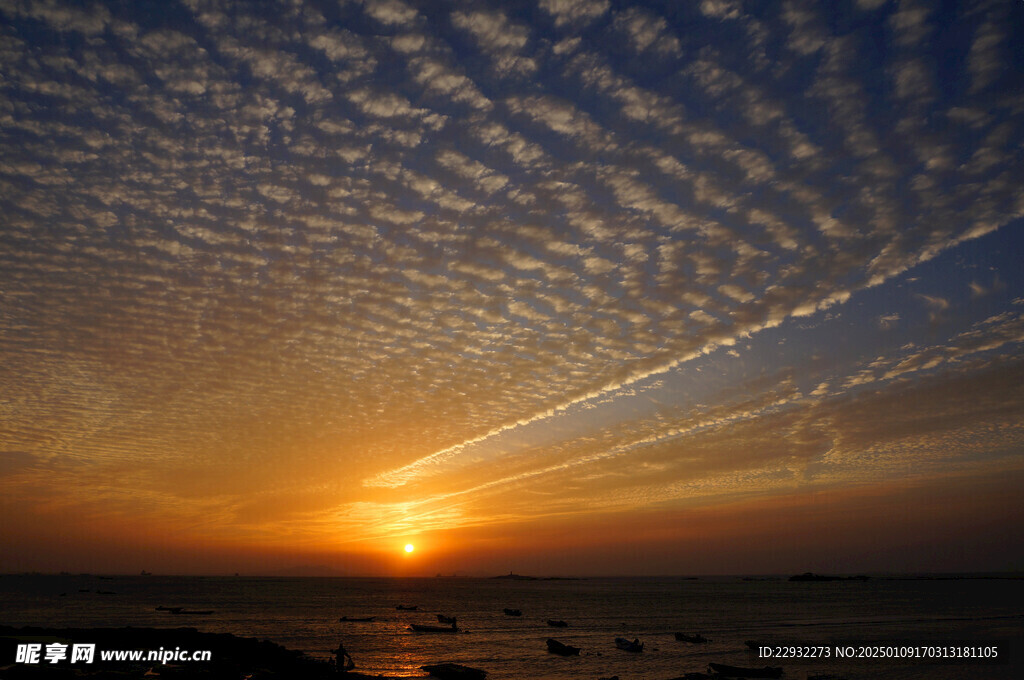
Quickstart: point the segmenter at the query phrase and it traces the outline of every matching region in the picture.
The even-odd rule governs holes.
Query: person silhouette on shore
[[[345,649],[343,643],[339,642],[339,647],[335,650],[336,660],[336,668],[339,673],[344,673],[355,668],[354,661]]]

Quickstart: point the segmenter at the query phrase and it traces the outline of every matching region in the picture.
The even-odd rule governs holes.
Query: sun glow
[[[414,551],[415,547],[414,545],[410,543],[405,545],[404,549],[406,553],[411,553]]]

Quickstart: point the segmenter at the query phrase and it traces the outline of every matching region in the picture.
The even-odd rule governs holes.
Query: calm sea
[[[341,640],[362,672],[395,676],[422,676],[419,665],[448,661],[486,669],[493,680],[532,678],[594,679],[616,675],[622,680],[662,680],[705,669],[710,662],[747,666],[782,665],[790,679],[829,673],[846,679],[887,678],[943,680],[965,678],[1007,679],[1024,677],[1019,661],[1024,642],[1024,580],[874,580],[807,583],[775,580],[648,578],[527,581],[459,578],[388,579],[314,578],[178,577],[15,576],[0,576],[0,624],[82,627],[188,627],[270,640],[326,659]],[[858,647],[866,642],[876,645],[950,645],[997,646],[1003,662],[835,659],[834,645]],[[743,644],[746,639],[828,646],[833,658],[771,661],[760,659]],[[462,632],[454,635],[409,632],[409,623],[436,623],[436,613],[457,617]],[[545,640],[550,637],[583,649],[580,657],[561,657],[547,653]],[[643,640],[645,651],[635,655],[615,648],[615,637]],[[674,640],[674,632],[701,633],[711,641],[698,646]],[[214,611],[211,615],[171,614],[154,609],[160,606]],[[372,622],[339,622],[341,617],[375,617]],[[550,628],[546,619],[566,620],[568,628]],[[521,609],[522,617],[505,616],[504,608]],[[396,611],[398,604],[418,606],[418,611]]]

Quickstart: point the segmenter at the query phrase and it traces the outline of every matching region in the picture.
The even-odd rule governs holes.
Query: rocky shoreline
[[[219,680],[322,680],[344,678],[348,680],[390,680],[383,676],[368,675],[354,671],[338,673],[333,662],[312,658],[269,641],[223,634],[201,632],[194,628],[56,628],[0,626],[0,680],[93,678],[99,680],[130,678],[161,678]],[[151,650],[163,653],[209,651],[209,660],[130,661],[100,660],[101,651],[142,650],[147,654]],[[82,661],[72,662],[72,647],[76,645],[96,645],[93,663]],[[39,644],[37,662],[18,661],[18,645]],[[51,663],[45,658],[49,647],[65,657]]]

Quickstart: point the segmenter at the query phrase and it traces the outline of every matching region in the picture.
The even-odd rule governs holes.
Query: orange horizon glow
[[[898,556],[901,546],[914,542],[917,552],[954,571],[979,571],[996,556],[984,552],[1004,520],[1024,521],[1024,511],[1007,514],[1024,480],[1019,472],[1006,471],[996,475],[970,475],[908,485],[897,481],[810,494],[796,493],[726,501],[719,505],[669,511],[643,510],[550,518],[544,527],[525,521],[501,525],[479,525],[437,532],[431,540],[448,546],[417,557],[416,566],[399,566],[377,548],[355,542],[346,548],[297,550],[286,545],[268,546],[258,552],[239,544],[231,546],[212,541],[196,544],[179,535],[175,540],[154,541],[142,525],[69,538],[57,548],[41,530],[35,537],[2,535],[23,545],[42,570],[137,574],[142,568],[157,573],[241,573],[245,575],[450,575],[493,576],[514,571],[542,575],[631,575],[797,573],[804,571],[883,572],[923,570],[912,561]],[[1009,554],[1002,563],[1002,571],[1022,568]],[[943,548],[952,541],[960,547],[956,554]],[[6,569],[22,571],[16,562]]]

